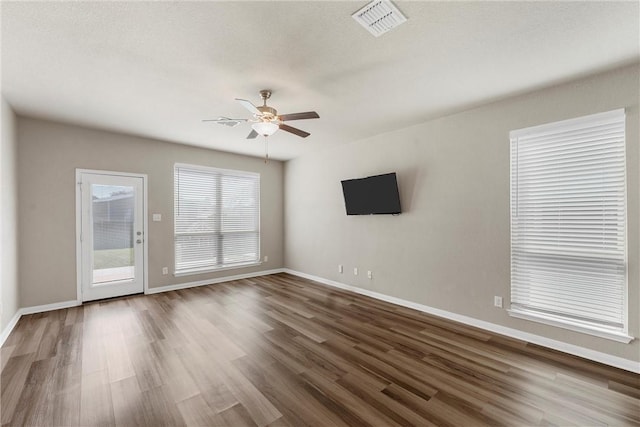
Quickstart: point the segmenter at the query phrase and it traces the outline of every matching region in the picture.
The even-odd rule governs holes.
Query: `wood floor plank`
[[[54,397],[53,378],[51,374],[56,364],[56,360],[50,358],[42,360],[34,360],[25,381],[26,383],[12,418],[11,423],[17,425],[42,426],[48,424],[53,417],[53,407],[52,402]],[[23,398],[29,395],[29,398]]]
[[[0,381],[1,391],[0,400],[2,411],[0,411],[1,421],[3,425],[12,421],[15,414],[17,405],[20,400],[27,382],[27,378],[33,362],[35,358],[35,353],[19,355],[10,358],[2,372],[2,377]],[[31,400],[33,396],[28,394],[24,397]]]
[[[219,413],[241,402],[233,395],[233,394],[225,384],[222,382],[208,387],[202,394],[203,398],[212,409],[217,413]]]
[[[144,422],[146,426],[170,427],[180,427],[186,425],[177,405],[173,400],[169,386],[165,386],[157,387],[143,392],[140,401],[142,404],[142,411],[144,418]]]
[[[16,347],[13,353],[15,356],[26,354],[35,353],[40,346],[43,335],[49,323],[46,317],[34,317],[31,321],[24,322],[23,327],[23,337],[20,343]]]
[[[108,369],[104,369],[83,375],[81,385],[80,424],[94,426],[115,426],[114,408],[109,380]]]
[[[297,331],[303,335],[319,343],[324,342],[327,338],[307,327],[303,323],[302,318],[298,319],[292,316],[287,316],[282,314],[276,310],[271,310],[267,312],[268,316],[288,326]]]
[[[353,426],[618,425],[640,426],[640,375],[607,366],[402,307],[283,273],[150,295],[139,295],[89,303],[73,308],[23,316],[0,350],[0,420],[2,425],[117,426],[250,426],[254,427]]]
[[[104,346],[105,356],[110,382],[115,382],[134,376],[135,372],[129,356],[129,349],[125,342],[124,335],[120,332],[117,333],[109,334],[106,338]]]
[[[370,383],[363,381],[363,377],[351,374],[347,374],[335,382],[373,407],[377,408],[394,421],[401,425],[427,426],[434,425],[426,419],[394,399],[378,390]]]
[[[249,380],[230,363],[223,365],[217,365],[225,383],[229,389],[238,400],[243,408],[250,414],[254,422],[259,426],[264,426],[269,424],[281,417],[282,413],[261,393],[255,387]]]
[[[335,354],[327,346],[319,345],[302,337],[295,337],[290,347],[299,346],[314,354],[316,360],[321,361],[317,364],[312,364],[311,367],[318,370],[326,371],[329,366],[329,372],[336,372],[341,377],[348,373],[358,376],[372,387],[378,389],[382,389],[391,382],[384,377],[359,364],[354,364]],[[332,345],[345,347],[344,343],[339,341],[331,340]],[[347,348],[352,346],[346,345]]]
[[[363,422],[370,425],[391,426],[400,426],[401,424],[388,415],[383,412],[380,407],[373,406],[356,394],[352,393],[346,388],[337,383],[331,381],[322,375],[312,370],[308,370],[301,375],[309,384],[317,388],[337,405],[341,407],[343,412],[348,412]]]
[[[57,347],[60,330],[62,326],[61,322],[57,321],[48,321],[44,329],[36,354],[36,360],[42,360],[54,357],[57,351]]]
[[[143,411],[143,406],[141,401],[142,395],[136,376],[132,376],[110,383],[111,397],[113,404],[115,422],[116,426],[145,426],[145,421]]]
[[[447,425],[452,425],[445,419],[440,419],[428,409],[428,402],[430,399],[426,400],[412,393],[406,389],[398,385],[391,383],[382,390],[381,392],[390,398],[396,401],[403,406],[416,413],[422,418],[426,420],[426,424],[436,425],[440,426]]]
[[[439,420],[438,424],[445,422],[454,426],[472,426],[495,425],[502,425],[494,419],[489,419],[479,412],[469,411],[467,406],[462,402],[456,399],[452,399],[444,393],[439,393],[427,402],[427,408],[430,413]],[[530,425],[525,423],[517,423],[517,425]]]
[[[146,391],[164,384],[164,378],[160,363],[155,356],[155,352],[152,344],[148,343],[144,340],[139,340],[133,338],[125,340],[128,348],[131,362],[135,377],[141,391]]]
[[[347,360],[352,364],[361,366],[373,372],[386,382],[397,384],[428,401],[439,390],[424,379],[416,378],[405,372],[401,369],[389,365],[381,361],[374,356],[363,352],[348,346],[337,345],[329,340],[327,345],[331,350]]]
[[[82,376],[81,353],[81,336],[80,325],[74,324],[65,324],[60,340],[58,354],[56,360],[57,364],[53,373],[53,381],[54,399],[52,404],[53,408],[53,414],[52,419],[53,425],[79,425],[80,421],[81,388]]]
[[[223,425],[224,421],[223,417],[217,414],[208,404],[202,395],[197,395],[176,403],[177,407],[181,414],[187,426],[214,426]]]
[[[16,347],[15,345],[4,345],[0,350],[0,371],[2,371],[7,363],[10,359],[12,354]]]
[[[176,350],[163,340],[151,344],[150,348],[152,352],[154,360],[161,372],[161,379],[162,385],[158,387],[150,387],[143,392],[151,393],[155,390],[162,388],[170,395],[170,400],[173,403],[195,396],[201,392],[194,378],[189,372],[184,362]]]
[[[83,375],[88,375],[97,372],[107,371],[107,361],[105,355],[105,351],[104,338],[101,333],[97,332],[93,334],[89,333],[85,329],[82,340],[83,340],[81,359],[82,363],[82,371]]]
[[[297,426],[313,425],[336,426],[347,426],[344,422],[324,405],[312,397],[303,378],[287,369],[285,365],[275,362],[266,368],[259,366],[246,357],[233,362],[238,368],[256,387],[263,394],[283,412],[285,418]]]
[[[245,407],[240,404],[237,404],[219,414],[221,418],[223,423],[222,425],[228,426],[247,427],[255,427],[258,425],[254,420]]]
[[[55,392],[54,398],[52,402],[53,410],[52,418],[49,420],[51,425],[58,426],[75,426],[80,425],[81,388],[80,381],[62,391]]]

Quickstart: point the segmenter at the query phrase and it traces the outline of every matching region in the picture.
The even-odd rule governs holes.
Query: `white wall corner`
[[[4,329],[0,334],[0,347],[2,347],[9,336],[17,324],[21,316],[21,314],[20,310],[18,310]]]
[[[29,307],[19,308],[9,323],[5,328],[0,335],[0,347],[2,346],[17,324],[20,318],[24,315],[39,313],[73,307],[81,305],[83,303],[78,300],[71,300],[62,302]]]

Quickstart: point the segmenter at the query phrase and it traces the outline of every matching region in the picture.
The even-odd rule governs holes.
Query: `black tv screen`
[[[347,215],[397,214],[401,214],[401,209],[396,176],[395,172],[386,174],[357,179],[343,180],[342,185]]]

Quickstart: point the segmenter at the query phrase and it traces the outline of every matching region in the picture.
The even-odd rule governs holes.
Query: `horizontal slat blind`
[[[260,178],[259,174],[187,165],[176,165],[174,170],[175,220],[175,273],[223,268],[259,262],[260,238],[259,230],[260,216],[259,202]]]
[[[617,331],[625,330],[626,254],[625,118],[624,109],[516,131],[510,133],[511,141],[511,299],[512,309],[565,319],[570,322],[580,322]]]

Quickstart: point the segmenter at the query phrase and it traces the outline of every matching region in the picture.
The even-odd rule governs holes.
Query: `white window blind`
[[[260,175],[248,172],[227,170],[180,164],[176,164],[174,171],[175,219],[175,273],[192,273],[259,263],[260,235],[259,231],[260,217],[259,201],[260,197]]]
[[[625,140],[625,118],[624,109],[515,131],[510,133],[511,143],[511,314],[525,314],[582,328],[616,334],[626,334],[626,229]]]

